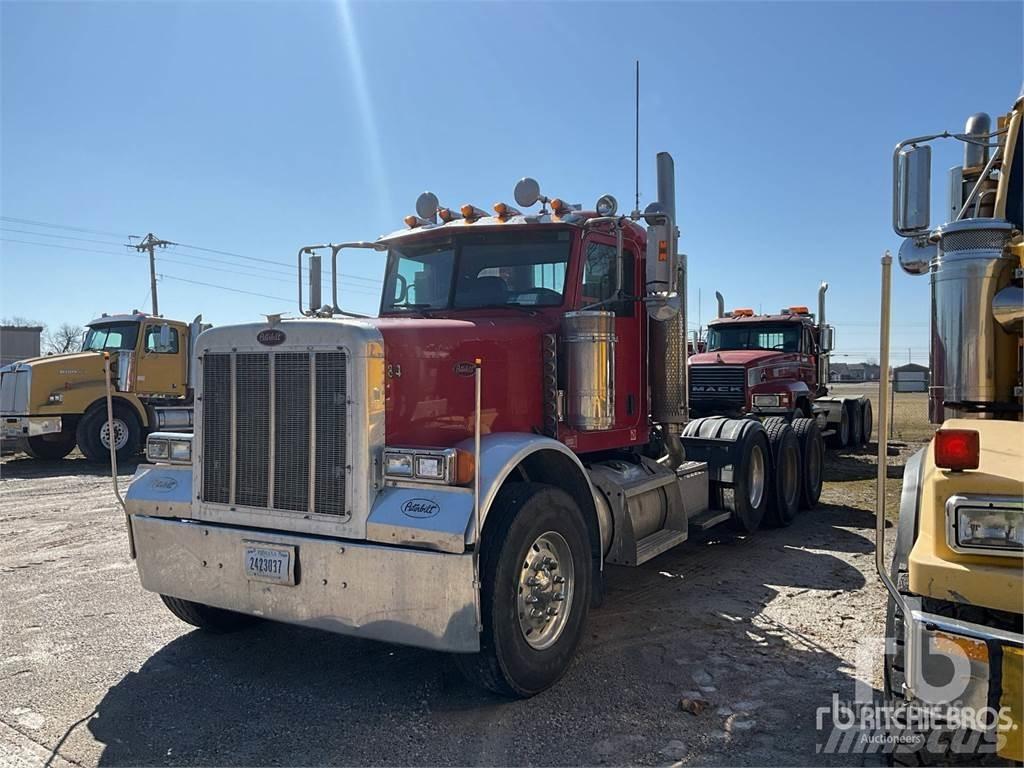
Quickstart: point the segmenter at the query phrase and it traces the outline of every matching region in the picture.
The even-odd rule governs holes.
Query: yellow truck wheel
[[[25,452],[33,458],[40,460],[61,460],[72,451],[76,444],[75,435],[61,433],[51,436],[29,437],[25,445]]]
[[[89,462],[106,463],[110,461],[110,448],[111,432],[105,407],[93,407],[81,420],[76,431],[77,444]],[[118,461],[125,461],[135,458],[138,454],[142,445],[143,430],[138,418],[129,408],[120,404],[114,404],[113,439]]]

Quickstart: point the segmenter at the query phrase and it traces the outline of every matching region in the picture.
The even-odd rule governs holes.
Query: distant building
[[[894,392],[928,392],[929,369],[925,366],[910,363],[893,369]]]
[[[831,363],[829,378],[831,382],[854,382],[879,381],[880,369],[878,365],[870,363]]]
[[[42,326],[11,326],[5,325],[0,327],[0,365],[4,365],[27,358],[40,356]]]

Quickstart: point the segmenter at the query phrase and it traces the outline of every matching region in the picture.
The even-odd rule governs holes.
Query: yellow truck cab
[[[38,459],[59,459],[67,455],[77,445],[89,461],[109,462],[110,432],[106,410],[105,353],[109,353],[114,394],[114,445],[121,460],[139,453],[147,434],[157,429],[179,430],[191,428],[192,389],[189,379],[189,353],[195,338],[203,328],[200,315],[190,324],[134,311],[123,315],[104,315],[88,323],[82,351],[32,358],[0,368],[0,422],[4,441]]]
[[[893,157],[893,228],[904,240],[899,252],[899,265],[910,274],[930,276],[931,316],[929,410],[931,420],[940,426],[930,444],[912,457],[905,467],[894,552],[884,553],[885,426],[879,428],[878,571],[889,594],[884,683],[888,702],[902,713],[903,731],[914,733],[892,753],[898,762],[913,764],[964,762],[980,765],[1024,762],[1024,705],[1022,699],[1024,644],[1024,322],[1024,95],[994,124],[984,112],[970,116],[963,134],[944,133],[905,140],[896,146]],[[964,164],[950,169],[949,221],[934,229],[929,227],[930,141],[954,137],[965,144]],[[889,273],[891,257],[883,258],[882,367],[888,366]],[[881,397],[884,403],[888,384],[883,376]]]

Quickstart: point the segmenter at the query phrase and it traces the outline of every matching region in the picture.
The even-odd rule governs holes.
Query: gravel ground
[[[47,464],[12,457],[0,467],[0,765],[399,764],[577,765],[582,764],[780,765],[865,764],[861,756],[816,754],[827,736],[816,729],[816,708],[829,705],[832,694],[853,698],[855,652],[862,639],[882,634],[884,593],[873,572],[874,459],[868,454],[830,455],[821,507],[783,530],[766,530],[745,538],[714,529],[636,569],[611,568],[606,605],[592,613],[575,663],[560,684],[529,701],[507,701],[482,692],[463,681],[445,655],[267,623],[240,634],[209,637],[180,622],[139,585],[107,476],[78,458]],[[907,446],[903,456],[890,459],[889,505],[895,505]],[[681,698],[708,703],[698,715],[680,709]],[[875,669],[868,682],[878,688],[881,673]]]

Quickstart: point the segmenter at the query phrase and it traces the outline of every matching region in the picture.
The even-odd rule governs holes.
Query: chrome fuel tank
[[[571,427],[581,430],[601,430],[611,428],[614,421],[615,313],[606,311],[579,311],[566,313],[563,318],[561,329],[566,369],[566,394],[565,398],[566,420]]]

